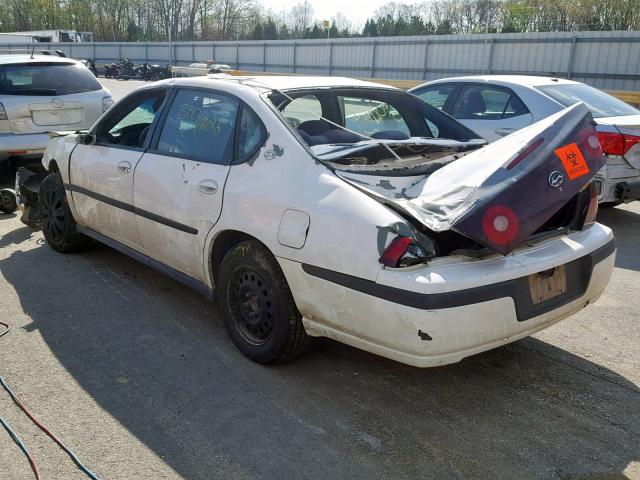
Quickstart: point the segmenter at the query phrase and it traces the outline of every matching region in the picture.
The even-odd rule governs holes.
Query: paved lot
[[[102,479],[375,479],[640,479],[640,204],[602,211],[599,220],[615,229],[619,252],[611,285],[599,301],[568,320],[535,336],[447,367],[422,370],[408,367],[323,339],[314,341],[304,357],[290,365],[264,368],[245,359],[228,340],[215,305],[189,289],[108,248],[98,247],[79,255],[59,255],[43,244],[42,235],[23,227],[15,215],[0,215],[0,317],[12,324],[12,331],[0,340],[0,373],[44,422],[60,435]],[[43,479],[84,479],[65,456],[0,391],[0,413],[20,433],[42,466]],[[32,479],[26,460],[5,433],[0,431],[0,479]],[[116,82],[117,88],[130,88],[134,82]]]

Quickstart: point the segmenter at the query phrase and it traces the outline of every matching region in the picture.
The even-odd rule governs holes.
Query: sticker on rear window
[[[572,180],[591,172],[579,148],[576,143],[573,143],[559,148],[555,150],[556,155],[560,158],[570,180]]]

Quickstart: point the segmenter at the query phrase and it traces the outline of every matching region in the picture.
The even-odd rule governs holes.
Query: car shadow
[[[640,390],[621,375],[549,344],[531,338],[465,360],[458,364],[432,369],[416,369],[324,339],[316,339],[303,357],[291,364],[269,367],[250,362],[237,351],[225,333],[215,305],[187,288],[106,247],[71,256],[60,255],[45,246],[14,252],[0,262],[0,274],[12,284],[26,314],[33,320],[28,330],[37,330],[58,360],[95,402],[185,479],[275,478],[512,479],[540,478],[551,479],[623,479],[629,463],[640,460]],[[100,474],[100,458],[82,458]],[[27,267],[37,265],[48,275],[27,274]],[[57,412],[72,421],[73,411]]]
[[[618,251],[616,262],[616,266],[622,268],[631,270],[640,271],[640,249],[637,244],[638,232],[640,232],[640,214],[620,207],[601,209],[598,213],[597,221],[608,226],[613,230],[616,240],[616,244]]]
[[[35,231],[25,226],[11,231],[0,236],[0,248],[8,246],[12,244],[19,244],[31,238],[34,232]],[[16,216],[12,214],[5,217],[12,218]],[[5,215],[0,215],[0,222],[5,216]]]

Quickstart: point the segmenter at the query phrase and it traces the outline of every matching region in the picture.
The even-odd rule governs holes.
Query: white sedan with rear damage
[[[172,79],[139,88],[114,106],[87,132],[61,134],[49,143],[43,161],[49,173],[39,187],[39,211],[46,241],[57,252],[72,252],[88,246],[90,238],[103,242],[217,299],[229,335],[238,348],[251,359],[264,363],[289,361],[301,353],[310,336],[325,336],[401,362],[422,367],[447,364],[532,334],[580,310],[601,295],[609,280],[616,257],[612,231],[596,222],[597,197],[590,180],[604,162],[589,110],[580,103],[490,145],[452,118],[403,91],[349,78],[274,77]]]

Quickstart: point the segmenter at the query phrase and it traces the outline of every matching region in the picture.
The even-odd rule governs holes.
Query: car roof
[[[54,54],[50,55],[35,54],[33,55],[25,53],[19,54],[0,54],[0,65],[15,64],[20,64],[43,63],[43,62],[50,63],[61,63],[74,64],[79,62],[73,59],[65,57],[60,57]]]
[[[280,90],[289,90],[313,88],[348,87],[358,87],[379,88],[393,90],[399,89],[381,84],[343,77],[310,76],[282,75],[237,76],[225,74],[213,74],[208,76],[167,79],[159,83],[181,86],[186,86],[212,88],[232,88],[233,84],[239,87],[252,89],[261,92]]]
[[[508,86],[515,85],[521,85],[533,87],[546,85],[569,84],[579,84],[579,82],[557,77],[525,75],[475,75],[473,76],[468,76],[445,78],[436,80],[428,83],[429,84],[456,82],[492,83],[492,84]]]

